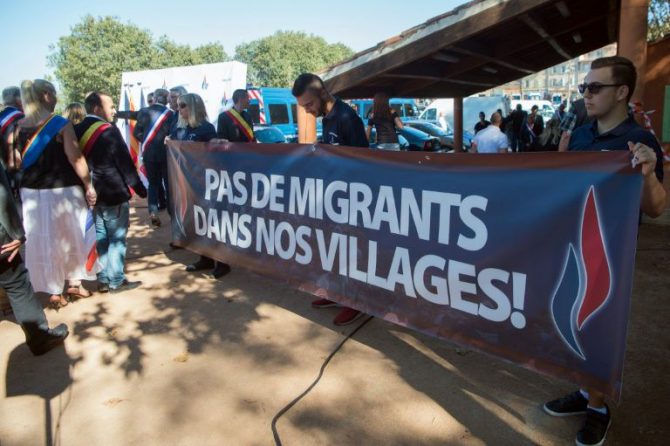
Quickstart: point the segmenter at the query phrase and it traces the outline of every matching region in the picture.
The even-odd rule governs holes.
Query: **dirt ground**
[[[326,357],[356,325],[339,329],[330,323],[337,309],[313,310],[309,304],[313,297],[236,268],[220,281],[182,271],[197,255],[168,247],[168,228],[150,229],[146,209],[138,206],[132,210],[128,258],[129,279],[143,281],[141,288],[118,295],[98,294],[57,311],[46,310],[52,325],[66,321],[72,331],[63,348],[58,348],[43,357],[33,358],[24,344],[21,330],[9,316],[0,322],[0,394],[0,442],[1,446],[48,445],[274,445],[270,422],[277,412],[312,383]],[[542,402],[572,390],[573,386],[374,318],[337,352],[315,389],[278,420],[277,428],[283,445],[572,445],[581,420],[551,418],[541,411]],[[670,298],[670,214],[659,220],[641,225],[622,399],[615,409],[608,445],[667,444],[670,428],[667,401],[670,391],[665,375],[670,368]]]

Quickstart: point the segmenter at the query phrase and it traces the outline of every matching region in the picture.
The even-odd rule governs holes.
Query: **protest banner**
[[[631,167],[628,152],[532,153],[509,155],[439,154],[415,152],[390,152],[356,148],[310,145],[212,144],[170,141],[168,158],[171,195],[173,242],[193,251],[291,284],[295,287],[389,321],[503,358],[528,368],[598,389],[617,399],[620,394],[638,223],[642,177]]]

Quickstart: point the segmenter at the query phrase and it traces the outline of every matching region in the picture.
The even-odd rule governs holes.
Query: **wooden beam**
[[[449,54],[445,54],[445,53],[440,51],[430,56],[433,59],[439,61],[451,63],[456,63],[460,61],[460,59],[459,58]]]
[[[477,82],[462,80],[455,79],[447,77],[442,77],[426,75],[397,74],[394,73],[386,73],[381,76],[390,78],[413,79],[420,79],[429,80],[437,82],[454,83],[452,84],[467,85],[491,88],[495,86],[495,84],[489,83]]]
[[[534,19],[528,14],[523,14],[519,16],[520,20],[537,33],[544,40],[551,45],[557,53],[562,56],[567,60],[571,59],[573,57],[564,50],[552,36]]]
[[[453,46],[449,48],[450,50],[458,53],[475,57],[488,62],[496,64],[503,67],[509,68],[522,73],[529,74],[533,74],[535,71],[527,69],[498,58],[468,50],[464,48],[456,47]]]

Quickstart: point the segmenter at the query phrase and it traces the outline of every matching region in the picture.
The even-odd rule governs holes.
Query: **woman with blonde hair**
[[[50,293],[50,306],[57,309],[68,302],[64,295],[70,297],[88,297],[92,294],[81,286],[81,279],[95,280],[94,258],[85,246],[85,230],[88,213],[87,204],[94,207],[97,197],[86,161],[80,149],[72,124],[66,119],[53,113],[57,101],[56,90],[50,82],[38,79],[22,81],[21,94],[25,116],[19,123],[22,148],[20,191],[23,204],[23,222],[26,234],[26,264],[34,291]]]
[[[85,109],[82,103],[75,102],[68,105],[64,111],[63,116],[67,119],[74,125],[78,124],[83,121],[86,115]]]
[[[170,135],[170,139],[185,141],[194,141],[207,142],[216,137],[216,131],[213,125],[209,121],[204,103],[200,95],[189,93],[179,97],[177,105],[179,113],[178,123]]]
[[[169,138],[174,140],[207,142],[217,137],[215,127],[207,120],[207,115],[204,103],[201,97],[196,94],[189,93],[180,96],[177,105],[179,112],[179,120],[176,127],[173,130]],[[211,273],[213,277],[218,278],[224,275],[230,271],[229,265],[214,260],[205,256],[200,256],[200,259],[194,263],[187,266],[185,271],[192,272],[213,268]]]

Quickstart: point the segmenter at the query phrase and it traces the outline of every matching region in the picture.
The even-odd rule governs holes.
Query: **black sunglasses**
[[[187,107],[188,106],[184,103],[179,103],[178,106],[180,109],[183,108]]]
[[[602,88],[607,87],[617,87],[625,84],[603,84],[596,82],[591,83],[584,83],[577,86],[579,93],[583,95],[587,89],[592,94],[598,94]]]

